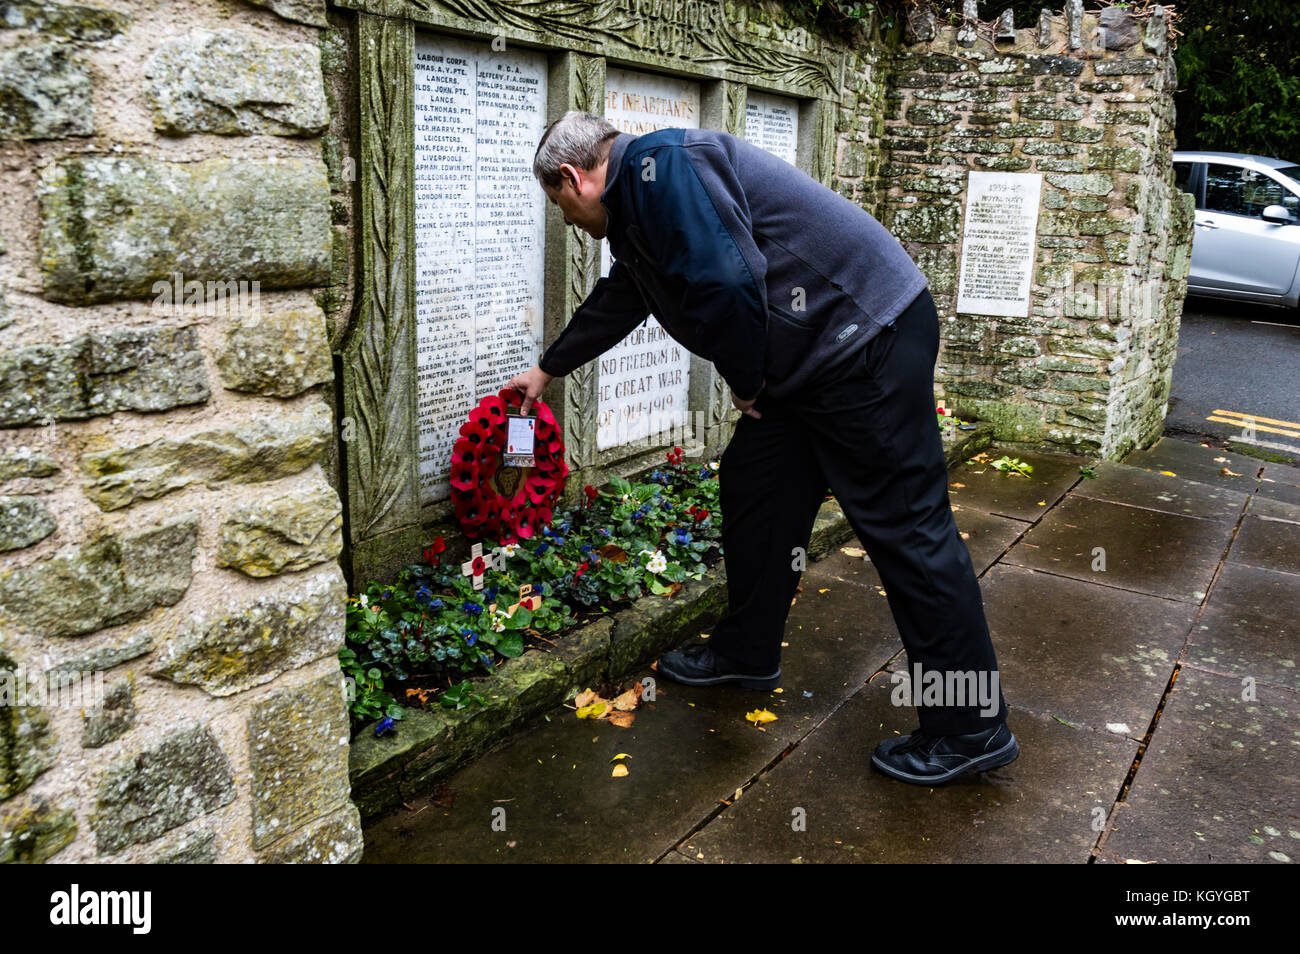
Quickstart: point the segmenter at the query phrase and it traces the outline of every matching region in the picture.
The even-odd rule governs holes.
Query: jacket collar
[[[607,237],[615,231],[616,217],[610,207],[610,200],[614,197],[613,188],[622,167],[622,161],[628,147],[637,137],[628,133],[620,133],[614,140],[608,158],[606,169],[606,183],[600,197],[601,204],[605,206],[607,215]]]

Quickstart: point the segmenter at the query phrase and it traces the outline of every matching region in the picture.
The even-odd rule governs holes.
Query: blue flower
[[[710,470],[706,467],[702,467],[699,472],[698,479],[707,479],[710,475]]]
[[[498,591],[498,587],[493,587],[486,590],[484,594],[485,601],[490,602],[496,599]]]
[[[482,613],[483,607],[477,603],[471,602],[465,602],[462,606],[463,611],[472,615],[478,615]]]
[[[691,535],[686,531],[681,529],[675,530],[675,542],[681,545],[685,545],[691,542]]]
[[[592,545],[587,544],[583,544],[580,548],[580,552],[585,555],[587,555],[591,553],[593,549]]]
[[[491,666],[491,656],[485,653],[480,655],[480,659],[485,666]]]
[[[443,601],[439,598],[435,598],[430,604],[430,609],[441,609],[444,605]]]
[[[472,645],[476,642],[478,638],[478,634],[470,631],[466,631],[466,641],[467,645]]]
[[[535,552],[539,556],[545,553],[549,548],[549,544],[544,542],[539,544]]]
[[[375,728],[375,733],[378,738],[387,732],[391,731],[395,731],[395,724],[394,719],[390,717],[386,717],[379,722]]]
[[[602,527],[600,532],[605,536],[610,536],[611,532],[610,528],[606,527]]]

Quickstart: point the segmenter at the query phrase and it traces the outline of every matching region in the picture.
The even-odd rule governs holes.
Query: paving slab
[[[1096,478],[1081,480],[1071,492],[1071,496],[1081,496],[1163,512],[1203,518],[1234,524],[1244,510],[1249,494],[1214,484],[1201,483],[1180,477],[1172,477],[1160,472],[1109,462],[1102,462],[1095,466]]]
[[[1150,725],[1196,614],[1196,606],[1012,566],[996,565],[982,580],[986,614],[997,654],[1002,690],[1008,704],[1103,732],[1111,732],[1141,740]]]
[[[1033,527],[1001,562],[1039,569],[1061,575],[1197,604],[1204,599],[1215,570],[1230,539],[1232,527],[1226,523],[1166,513],[1071,495]],[[1104,551],[1105,570],[1093,570],[1094,562],[1100,559],[1097,547]]]
[[[1186,656],[1187,665],[1300,690],[1300,593],[1300,576],[1230,562],[1225,564],[1214,586],[1198,624],[1193,629]]]
[[[1300,697],[1286,689],[1259,687],[1256,701],[1243,701],[1241,680],[1184,667],[1181,671],[1125,801],[1119,805],[1102,848],[1108,857],[1167,863],[1264,863],[1300,860]]]
[[[1028,522],[953,505],[953,513],[956,525],[966,544],[976,573],[981,574],[1021,535],[1028,529]],[[827,557],[808,567],[807,573],[823,578],[828,576],[869,586],[879,586],[879,578],[868,558],[847,556],[843,548],[865,549],[855,536],[840,547],[836,547]]]
[[[1228,554],[1228,562],[1241,563],[1289,573],[1300,573],[1300,525],[1286,520],[1249,513],[1244,519]]]
[[[553,709],[545,721],[451,776],[445,785],[456,794],[453,805],[441,809],[423,795],[409,802],[416,811],[400,810],[367,825],[364,862],[644,862],[658,859],[733,792],[810,731],[867,681],[901,647],[883,596],[880,613],[864,613],[861,604],[873,596],[854,586],[855,599],[798,600],[789,615],[781,692],[752,692],[735,686],[693,687],[678,685],[647,670],[623,685],[648,677],[656,678],[657,701],[643,705],[630,729],[577,718],[571,709]],[[779,719],[759,729],[744,720],[745,713],[760,707],[776,713]],[[630,755],[628,777],[612,778],[610,758],[622,752]],[[506,807],[506,832],[491,829],[493,808]]]
[[[1026,521],[990,514],[977,510],[960,507],[953,514],[959,531],[963,534],[976,574],[983,574],[1021,536],[1030,528]]]
[[[1257,494],[1251,498],[1246,513],[1286,521],[1296,524],[1300,524],[1300,503],[1292,503],[1267,497],[1261,494]]]
[[[1245,493],[1253,492],[1258,482],[1262,462],[1248,456],[1173,438],[1163,437],[1149,449],[1132,452],[1123,459],[1122,464],[1158,472],[1168,471],[1181,478],[1223,487]],[[1232,473],[1224,474],[1225,468]]]
[[[1271,463],[1266,465],[1259,484],[1257,494],[1300,507],[1300,469],[1286,465]]]
[[[964,462],[950,469],[949,494],[952,503],[962,507],[1027,521],[1036,521],[1080,479],[1080,466],[1091,462],[1092,458],[1019,452],[1010,452],[1008,456],[1016,457],[1034,467],[1030,477],[1015,476],[996,470],[987,462],[972,464]],[[995,448],[987,451],[990,460],[1002,457],[1005,451]]]
[[[914,712],[892,704],[888,685],[872,685],[855,694],[822,728],[743,792],[740,798],[680,846],[685,855],[716,863],[851,862],[963,863],[968,862],[1087,862],[1098,833],[1092,827],[1096,809],[1105,817],[1119,791],[1138,746],[1130,740],[1069,727],[1015,709],[1007,719],[1021,746],[1021,757],[1009,766],[936,788],[914,786],[887,778],[870,767],[870,753],[881,739],[915,728]],[[801,817],[806,830],[794,830]]]

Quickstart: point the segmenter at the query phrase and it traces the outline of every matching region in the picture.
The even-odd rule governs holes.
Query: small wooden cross
[[[471,549],[471,560],[462,565],[462,575],[472,576],[474,590],[481,590],[483,586],[483,576],[488,564],[483,558],[481,543],[474,543]]]

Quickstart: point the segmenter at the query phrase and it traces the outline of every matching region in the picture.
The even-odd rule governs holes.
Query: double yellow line
[[[1254,430],[1296,438],[1300,438],[1300,423],[1242,414],[1238,412],[1217,409],[1205,420],[1237,425],[1244,429],[1249,425],[1253,425]],[[1280,427],[1267,425],[1282,425]]]

